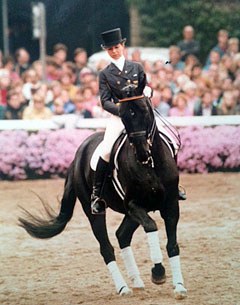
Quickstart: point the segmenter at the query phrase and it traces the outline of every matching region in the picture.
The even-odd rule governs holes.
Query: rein
[[[145,97],[144,95],[139,95],[141,96],[135,96],[122,99],[119,99],[118,101],[119,103],[132,101],[135,100],[141,99]]]

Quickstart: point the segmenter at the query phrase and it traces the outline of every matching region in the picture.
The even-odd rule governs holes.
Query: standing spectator
[[[217,113],[217,109],[216,105],[214,105],[213,101],[213,97],[210,90],[206,90],[203,94],[200,100],[195,104],[194,111],[194,115],[197,116],[207,116],[216,115]]]
[[[227,30],[223,29],[222,29],[218,31],[217,38],[217,45],[216,45],[211,49],[206,61],[206,63],[205,65],[209,66],[210,62],[210,55],[211,51],[215,51],[219,53],[220,58],[227,52],[228,48],[228,44],[229,34]]]
[[[172,107],[169,112],[169,116],[192,116],[192,112],[188,109],[187,104],[187,99],[185,94],[183,93],[179,93],[175,96],[174,101],[174,105],[177,105],[173,107]]]
[[[171,45],[169,49],[169,60],[171,64],[174,69],[175,70],[179,70],[183,71],[185,67],[185,65],[183,61],[181,59],[181,51],[179,47],[175,45]]]
[[[21,102],[20,98],[19,100],[19,95],[16,91],[12,90],[11,89],[8,93],[7,98],[7,105],[4,114],[4,119],[13,120],[15,120],[22,119],[23,111],[25,107]]]
[[[21,76],[23,72],[25,72],[30,66],[30,55],[28,51],[24,48],[20,47],[22,48],[18,48],[15,53],[15,58],[16,62],[15,67],[15,71]]]
[[[194,28],[190,25],[188,25],[183,28],[183,40],[179,41],[177,44],[181,51],[181,60],[184,61],[185,61],[188,55],[195,55],[197,58],[199,55],[200,49],[200,45],[198,41],[194,39],[194,34],[195,36]]]
[[[32,104],[31,104],[24,109],[23,114],[23,119],[33,120],[42,119],[49,119],[52,117],[52,113],[50,109],[49,108],[45,106],[45,97],[42,91],[43,90],[37,90],[32,96]]]
[[[60,66],[66,61],[67,57],[68,49],[66,45],[62,43],[58,43],[54,45],[53,50],[53,57],[56,63]]]

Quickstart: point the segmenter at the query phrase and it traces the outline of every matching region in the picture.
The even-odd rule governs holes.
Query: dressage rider
[[[100,157],[97,164],[96,170],[94,174],[93,189],[91,197],[91,206],[92,214],[105,214],[106,203],[102,197],[101,199],[101,192],[109,162],[111,150],[114,143],[124,128],[124,126],[119,115],[119,109],[117,105],[119,99],[124,98],[121,95],[121,89],[130,84],[134,84],[136,87],[135,92],[136,96],[144,94],[144,95],[151,98],[152,91],[150,87],[146,86],[146,76],[142,66],[139,63],[126,60],[124,56],[124,50],[126,38],[122,38],[120,27],[101,33],[101,35],[103,42],[102,47],[109,55],[111,62],[107,67],[100,72],[99,79],[99,87],[101,103],[104,110],[105,110],[112,114],[108,120],[103,140],[100,144],[98,148],[100,151]],[[181,199],[186,199],[181,196],[186,195],[179,193]]]

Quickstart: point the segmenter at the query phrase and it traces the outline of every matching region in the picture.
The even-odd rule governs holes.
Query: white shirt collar
[[[121,71],[122,71],[125,63],[125,57],[122,55],[119,59],[115,60],[111,58],[111,62]]]

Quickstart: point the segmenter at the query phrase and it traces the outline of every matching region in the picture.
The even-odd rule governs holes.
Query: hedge
[[[36,133],[29,133],[26,131],[4,131],[0,132],[0,179],[17,180],[39,178],[65,177],[68,167],[73,159],[77,149],[84,139],[94,132],[90,130],[62,130],[53,131],[40,131]],[[240,167],[240,126],[218,126],[214,127],[188,127],[179,129],[181,137],[182,145],[178,155],[178,164],[180,172],[193,173],[203,173],[219,171],[239,171]]]

